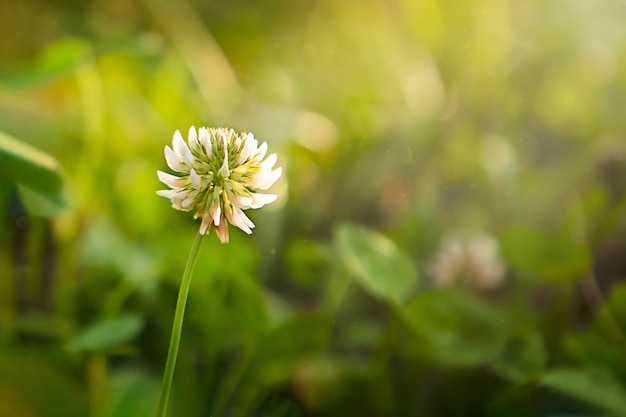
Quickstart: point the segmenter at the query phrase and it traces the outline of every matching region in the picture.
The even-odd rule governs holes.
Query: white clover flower
[[[178,130],[174,134],[172,148],[165,146],[165,156],[168,166],[179,175],[173,175],[157,170],[160,181],[169,186],[172,190],[161,190],[156,193],[170,199],[173,208],[183,211],[196,210],[194,218],[201,218],[200,234],[208,233],[214,227],[221,242],[226,244],[229,240],[228,229],[228,221],[250,235],[255,225],[242,211],[251,208],[259,208],[276,200],[277,194],[260,194],[258,190],[266,190],[282,175],[282,168],[273,169],[277,158],[275,153],[265,158],[267,151],[267,143],[263,142],[260,146],[252,133],[238,133],[231,129],[201,127],[197,132],[195,127],[190,127],[187,144]]]
[[[429,268],[429,273],[435,286],[439,287],[460,285],[479,290],[489,290],[498,287],[505,278],[505,267],[500,258],[498,241],[490,235],[480,234],[467,239],[456,237],[449,237],[444,239],[440,248]]]

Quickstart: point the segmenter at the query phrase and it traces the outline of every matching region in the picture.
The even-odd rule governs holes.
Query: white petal
[[[209,211],[210,214],[213,219],[213,223],[217,226],[219,226],[221,222],[221,209],[219,205],[220,204],[216,204],[212,205]]]
[[[193,204],[196,198],[197,194],[198,193],[189,193],[181,203],[181,207],[184,209],[189,209]]]
[[[273,177],[276,173],[271,171],[277,159],[276,154],[271,154],[267,159],[260,164],[257,172],[248,182],[249,185],[257,188],[266,189],[272,184],[265,186],[262,188],[263,184],[267,184],[269,178]],[[277,175],[280,176],[280,174]]]
[[[191,126],[189,130],[188,136],[188,140],[189,146],[191,150],[196,150],[196,152],[199,148],[199,144],[197,136],[197,134],[195,126]]]
[[[157,195],[165,197],[171,199],[182,199],[186,197],[189,192],[189,190],[159,190],[158,192],[157,190]]]
[[[213,159],[212,150],[212,144],[211,142],[209,133],[206,127],[203,127],[199,129],[199,139],[201,144],[205,150],[208,159],[211,160]]]
[[[277,199],[277,195],[273,194],[258,194],[254,193],[252,197],[252,202],[250,203],[250,207],[255,209],[271,203],[275,201]]]
[[[255,225],[247,216],[242,210],[236,209],[236,212],[240,215],[244,222],[248,227],[253,228],[255,227]]]
[[[225,153],[227,153],[228,146],[228,142],[227,133],[229,137],[230,136],[230,132],[226,131],[223,129],[218,129],[219,137],[221,140],[220,144]]]
[[[225,208],[225,213],[226,217],[230,223],[239,228],[248,234],[253,233],[249,226],[251,223],[253,228],[254,225],[241,210],[230,204],[227,204]]]
[[[253,179],[255,183],[255,187],[261,190],[265,190],[272,186],[281,175],[282,173],[282,168],[277,168],[277,169],[268,174],[264,175],[257,174]]]
[[[188,180],[167,173],[159,170],[157,173],[159,180],[163,183],[174,189],[178,188],[179,189],[183,187],[188,184]]]
[[[228,228],[228,223],[226,222],[221,223],[223,224],[217,225],[216,224],[215,229],[218,236],[222,244],[228,243],[229,241]]]
[[[174,151],[178,156],[182,157],[182,161],[189,167],[194,166],[195,159],[189,148],[187,144],[183,139],[181,133],[177,130],[174,135],[173,143]]]
[[[171,200],[172,202],[172,207],[177,210],[182,211],[190,211],[188,210],[183,208],[180,203],[181,200]]]
[[[254,138],[252,134],[249,134],[247,138],[244,143],[244,145],[237,160],[237,165],[241,165],[247,161],[250,157],[256,153],[257,149],[258,141]]]
[[[200,234],[203,235],[209,231],[210,231],[210,226],[212,222],[212,221],[211,217],[205,214],[205,216],[203,216],[200,228]]]
[[[174,134],[172,143],[173,145],[173,149],[179,157],[183,158],[183,147],[186,146],[185,142],[179,130],[176,130]]]
[[[224,161],[222,166],[218,171],[218,175],[224,178],[226,178],[230,177],[230,170],[228,164],[228,155],[226,154],[224,158]]]
[[[220,226],[221,214],[220,200],[219,191],[219,187],[216,187],[212,200],[211,206],[209,208],[209,213],[213,219],[213,223],[217,226]]]
[[[243,196],[232,193],[229,193],[229,198],[231,202],[241,209],[244,210],[248,209],[252,207],[251,205],[253,202],[253,198],[248,196]]]
[[[277,160],[277,156],[276,153],[273,153],[264,161],[260,164],[262,170],[271,170],[271,169],[275,164]]]
[[[200,177],[193,168],[190,171],[190,180],[192,185],[197,189],[201,189],[202,187],[202,181]]]
[[[188,168],[184,165],[181,158],[167,145],[165,148],[165,158],[168,165],[173,171],[182,172],[187,172]]]
[[[263,159],[265,156],[267,152],[268,147],[267,142],[263,142],[261,146],[257,149],[257,152],[255,156],[256,157],[260,158],[258,159]]]

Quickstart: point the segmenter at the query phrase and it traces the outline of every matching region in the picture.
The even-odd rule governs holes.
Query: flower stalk
[[[269,189],[283,173],[281,168],[273,169],[277,159],[276,153],[266,157],[268,147],[266,142],[259,144],[252,133],[239,133],[227,128],[196,128],[191,126],[186,142],[179,130],[174,133],[172,147],[166,146],[164,152],[167,164],[175,174],[157,171],[158,179],[171,189],[157,191],[158,195],[168,198],[175,209],[182,211],[195,211],[194,218],[202,220],[188,259],[181,282],[166,365],[155,416],[166,417],[188,295],[192,275],[203,236],[214,229],[221,242],[226,244],[229,240],[228,223],[232,224],[248,234],[252,233],[255,224],[244,214],[243,210],[259,208],[276,200],[278,195],[259,192]]]
[[[155,417],[166,417],[168,405],[180,341],[185,310],[192,276],[200,246],[204,235],[198,232],[195,239],[184,270],[181,282],[175,313],[167,360],[156,409]]]

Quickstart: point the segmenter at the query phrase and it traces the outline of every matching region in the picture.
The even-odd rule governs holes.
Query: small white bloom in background
[[[489,290],[498,287],[504,279],[505,273],[505,267],[500,258],[499,245],[496,239],[486,234],[479,234],[469,238],[451,237],[443,239],[441,246],[429,268],[429,273],[435,286],[439,287],[452,286],[462,286],[480,290]]]
[[[223,128],[200,128],[190,127],[187,143],[178,130],[174,133],[172,148],[165,146],[165,156],[168,166],[178,174],[173,175],[157,170],[160,181],[169,186],[171,190],[161,190],[156,193],[170,199],[173,208],[183,211],[195,211],[194,218],[202,218],[199,234],[205,234],[214,228],[222,243],[228,243],[228,221],[250,235],[255,225],[242,211],[251,208],[259,208],[276,200],[277,195],[259,193],[260,190],[267,190],[282,175],[282,168],[273,169],[277,158],[275,153],[265,158],[267,151],[267,143],[263,142],[260,146],[252,133],[238,133],[231,129]]]

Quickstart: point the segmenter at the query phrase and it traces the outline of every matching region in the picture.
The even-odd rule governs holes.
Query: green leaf
[[[340,259],[350,274],[363,289],[373,295],[387,301],[397,304],[403,304],[410,296],[417,283],[418,275],[416,267],[409,256],[404,253],[389,239],[381,234],[360,226],[343,224],[336,229],[335,246]]]
[[[49,194],[36,191],[29,187],[21,184],[18,184],[17,188],[22,202],[29,213],[36,216],[45,217],[51,217],[60,212],[65,208],[65,203],[60,193],[53,194]]]
[[[231,276],[225,275],[212,281],[211,285],[204,288],[200,285],[192,286],[185,322],[191,328],[203,329],[196,338],[199,343],[211,346],[231,347],[254,340],[264,334],[269,329],[269,322],[264,295],[255,279],[245,274],[235,274]],[[216,335],[220,336],[219,340],[215,340]],[[199,279],[196,283],[201,284]]]
[[[302,405],[297,402],[289,395],[281,395],[273,394],[275,395],[270,395],[260,404],[259,409],[256,410],[255,415],[261,415],[265,417],[300,417],[306,415],[302,409]]]
[[[111,268],[122,275],[133,287],[139,287],[144,284],[153,283],[158,275],[158,257],[150,255],[146,249],[129,240],[111,219],[103,215],[93,220],[80,242],[80,250],[84,264],[101,268]]]
[[[89,408],[87,394],[84,384],[80,382],[66,360],[62,359],[59,355],[42,354],[41,349],[34,349],[23,344],[17,345],[12,349],[8,348],[10,344],[3,344],[0,353],[0,416],[41,417],[83,417],[89,415]]]
[[[300,239],[293,239],[287,243],[285,258],[285,262],[291,276],[300,284],[319,284],[320,278],[323,274],[324,270],[327,266],[327,261],[325,258],[322,247],[311,241]]]
[[[612,369],[617,372],[622,372],[626,371],[626,359],[621,344],[612,342],[607,336],[606,330],[598,328],[597,323],[594,328],[582,333],[578,332],[567,334],[564,339],[563,345],[567,354],[581,364],[593,367],[604,367]]]
[[[438,290],[423,293],[414,298],[401,312],[404,323],[427,344],[426,348],[429,354],[437,361],[445,365],[458,366],[473,366],[489,362],[501,352],[504,340],[502,323],[498,317],[498,312],[474,297],[464,293],[453,291]]]
[[[587,236],[589,240],[597,245],[598,239],[602,234],[602,229],[606,227],[607,222],[611,225],[610,229],[613,230],[615,225],[610,216],[610,211],[614,205],[610,203],[609,197],[606,188],[601,185],[597,185],[581,193],[580,198],[571,203],[569,207],[564,211],[563,226],[571,235],[582,235]]]
[[[24,88],[51,80],[68,73],[77,68],[89,56],[89,47],[84,41],[76,38],[64,38],[52,44],[44,50],[31,67],[25,69],[11,76],[1,80],[4,85],[15,88]]]
[[[597,319],[598,323],[610,323],[619,327],[620,328],[613,331],[622,332],[626,332],[626,283],[623,282],[613,287],[608,300],[600,309]]]
[[[548,372],[544,377],[542,381],[542,385],[554,389],[571,397],[588,403],[598,408],[609,412],[617,416],[626,416],[626,391],[612,372],[602,368],[582,369],[571,369],[563,368]]]
[[[613,287],[607,301],[600,306],[596,314],[594,325],[583,332],[579,331],[567,334],[564,345],[569,355],[577,359],[581,363],[598,367],[609,368],[616,372],[626,372],[626,355],[624,355],[624,334],[626,330],[626,283],[622,283]]]
[[[325,318],[314,316],[301,316],[282,323],[262,337],[258,343],[252,363],[255,364],[253,371],[256,380],[265,385],[271,385],[286,380],[294,371],[297,364],[318,354],[325,348],[329,335],[329,322]]]
[[[35,312],[31,312],[18,318],[15,323],[15,327],[19,334],[27,337],[31,340],[63,340],[64,336],[68,334],[71,329],[69,318]]]
[[[110,376],[111,394],[111,398],[109,402],[109,411],[108,415],[112,417],[147,417],[153,415],[156,402],[159,390],[160,380],[148,373],[140,370],[132,369],[124,369],[114,373]]]
[[[541,336],[537,331],[531,330],[526,330],[515,333],[508,337],[501,352],[494,359],[491,363],[491,366],[496,372],[512,381],[518,381],[536,376],[543,372],[546,366],[547,358],[543,340]]]
[[[222,299],[217,302],[223,315],[221,322],[231,329],[237,329],[245,336],[256,336],[261,334],[268,328],[268,322],[264,299],[257,282],[251,277],[242,274],[230,277],[230,279],[225,279],[222,285],[226,286],[226,292],[218,291],[223,295]]]
[[[592,260],[588,248],[574,242],[570,239],[559,236],[552,236],[542,231],[533,228],[517,226],[505,230],[501,237],[501,247],[504,258],[513,266],[523,271],[537,276],[547,281],[562,282],[570,282],[576,280],[579,276],[590,268]]]
[[[58,162],[47,154],[4,133],[0,132],[0,175],[9,182],[16,185],[27,210],[30,214],[42,216],[52,216],[61,211],[65,206],[62,194],[63,183]]]
[[[93,324],[83,331],[73,340],[68,344],[67,349],[72,352],[99,352],[106,351],[112,348],[120,346],[129,342],[136,337],[143,327],[143,319],[135,315],[127,315],[118,318],[99,321]]]

